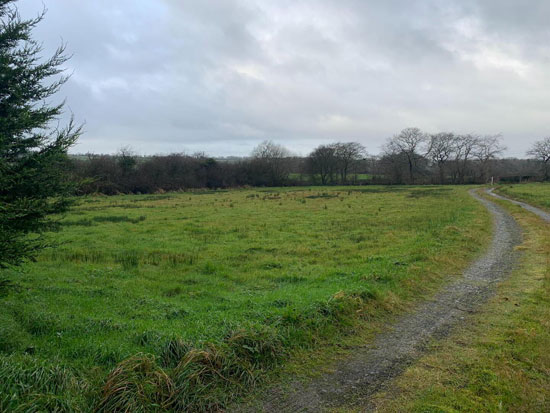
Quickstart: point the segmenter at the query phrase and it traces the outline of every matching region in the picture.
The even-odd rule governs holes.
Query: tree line
[[[483,136],[472,134],[462,135],[450,132],[427,134],[416,128],[407,128],[387,140],[380,155],[369,155],[361,144],[354,142],[338,142],[320,145],[304,157],[294,156],[287,148],[269,141],[263,142],[254,149],[248,157],[225,159],[216,159],[201,153],[191,155],[180,153],[142,157],[125,148],[113,155],[98,155],[90,154],[70,157],[69,168],[75,180],[81,182],[79,192],[83,194],[92,193],[114,194],[121,193],[151,193],[161,191],[184,190],[190,188],[221,188],[251,186],[385,184],[482,184],[492,180],[501,181],[548,180],[550,165],[550,138],[536,142],[528,153],[529,159],[500,158],[505,148],[502,144],[500,135]]]

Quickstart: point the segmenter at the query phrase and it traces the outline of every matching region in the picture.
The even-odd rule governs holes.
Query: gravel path
[[[495,193],[492,191],[495,189],[491,189],[486,192],[496,198],[508,201],[514,204],[518,205],[527,210],[535,214],[547,222],[550,222],[550,213],[546,212],[543,210],[530,205],[523,202],[514,200]]]
[[[357,348],[352,356],[336,365],[334,371],[308,383],[296,382],[284,387],[271,388],[260,401],[248,406],[241,406],[230,410],[240,412],[320,412],[341,406],[356,405],[368,410],[370,396],[381,389],[393,378],[397,376],[409,365],[421,356],[430,341],[447,335],[453,326],[459,323],[489,297],[493,291],[494,284],[509,275],[517,259],[519,253],[513,248],[521,243],[521,231],[514,219],[502,208],[471,191],[472,195],[488,209],[493,216],[494,222],[494,237],[486,254],[473,263],[464,273],[463,277],[449,285],[429,301],[422,304],[412,313],[404,316],[396,322],[391,330],[378,336],[371,345]]]

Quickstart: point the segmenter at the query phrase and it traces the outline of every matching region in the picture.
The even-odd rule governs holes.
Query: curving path
[[[296,382],[284,387],[271,388],[261,400],[253,405],[241,406],[230,410],[244,412],[320,412],[346,405],[358,405],[368,410],[370,396],[381,389],[393,378],[399,375],[405,368],[422,355],[431,340],[443,337],[468,314],[472,312],[490,296],[496,283],[509,275],[515,264],[519,253],[514,248],[521,243],[521,231],[517,223],[503,208],[480,196],[472,190],[469,192],[491,212],[494,222],[494,237],[486,254],[474,262],[464,273],[462,277],[446,287],[432,299],[422,304],[412,313],[404,316],[395,323],[391,330],[378,336],[372,344],[357,349],[352,357],[341,362],[336,366],[333,372],[307,383]],[[538,215],[545,214],[550,222],[550,215],[540,210],[536,212],[525,204],[520,204]],[[492,196],[499,196],[488,191]]]
[[[547,222],[550,222],[550,213],[538,208],[523,202],[519,201],[494,193],[494,189],[492,188],[488,190],[487,189],[487,193],[494,197],[498,199],[505,200],[517,205],[535,214]]]

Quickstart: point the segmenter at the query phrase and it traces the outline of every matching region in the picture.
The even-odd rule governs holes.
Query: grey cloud
[[[204,150],[215,155],[247,154],[262,139],[271,138],[303,154],[318,144],[332,140],[358,140],[376,154],[385,138],[408,126],[417,126],[430,132],[453,130],[458,132],[503,133],[510,155],[521,156],[532,141],[549,133],[546,118],[550,102],[549,42],[546,18],[550,9],[546,0],[529,1],[529,7],[518,1],[431,0],[425,1],[307,0],[274,2],[254,0],[201,1],[151,0],[92,1],[44,0],[49,12],[35,34],[50,52],[63,38],[74,55],[67,68],[75,74],[60,93],[78,120],[86,120],[86,132],[75,151],[111,152],[126,144],[143,153]],[[35,15],[42,7],[42,0],[29,0],[19,4],[23,16]]]

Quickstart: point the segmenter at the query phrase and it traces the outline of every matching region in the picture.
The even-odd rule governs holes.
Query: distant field
[[[348,177],[348,181],[354,182],[353,181],[354,179],[363,181],[367,180],[371,180],[374,176],[370,174],[350,174]],[[289,178],[294,180],[299,179],[304,179],[305,181],[309,181],[311,180],[311,176],[306,174],[294,173],[290,173]],[[320,177],[316,178],[320,181]]]
[[[550,210],[550,183],[530,183],[528,184],[505,185],[498,187],[497,192],[515,199],[524,201],[533,205]]]
[[[77,207],[63,219],[64,229],[51,236],[59,242],[58,248],[46,250],[37,262],[7,273],[17,286],[0,299],[0,411],[53,411],[87,411],[96,406],[101,412],[123,407],[137,412],[144,403],[160,409],[214,409],[244,386],[252,386],[296,348],[312,348],[324,340],[338,340],[339,335],[351,333],[358,322],[368,324],[369,318],[398,309],[439,283],[444,275],[456,273],[486,245],[490,231],[490,220],[484,208],[468,195],[466,187],[366,187],[260,189],[81,198]]]

